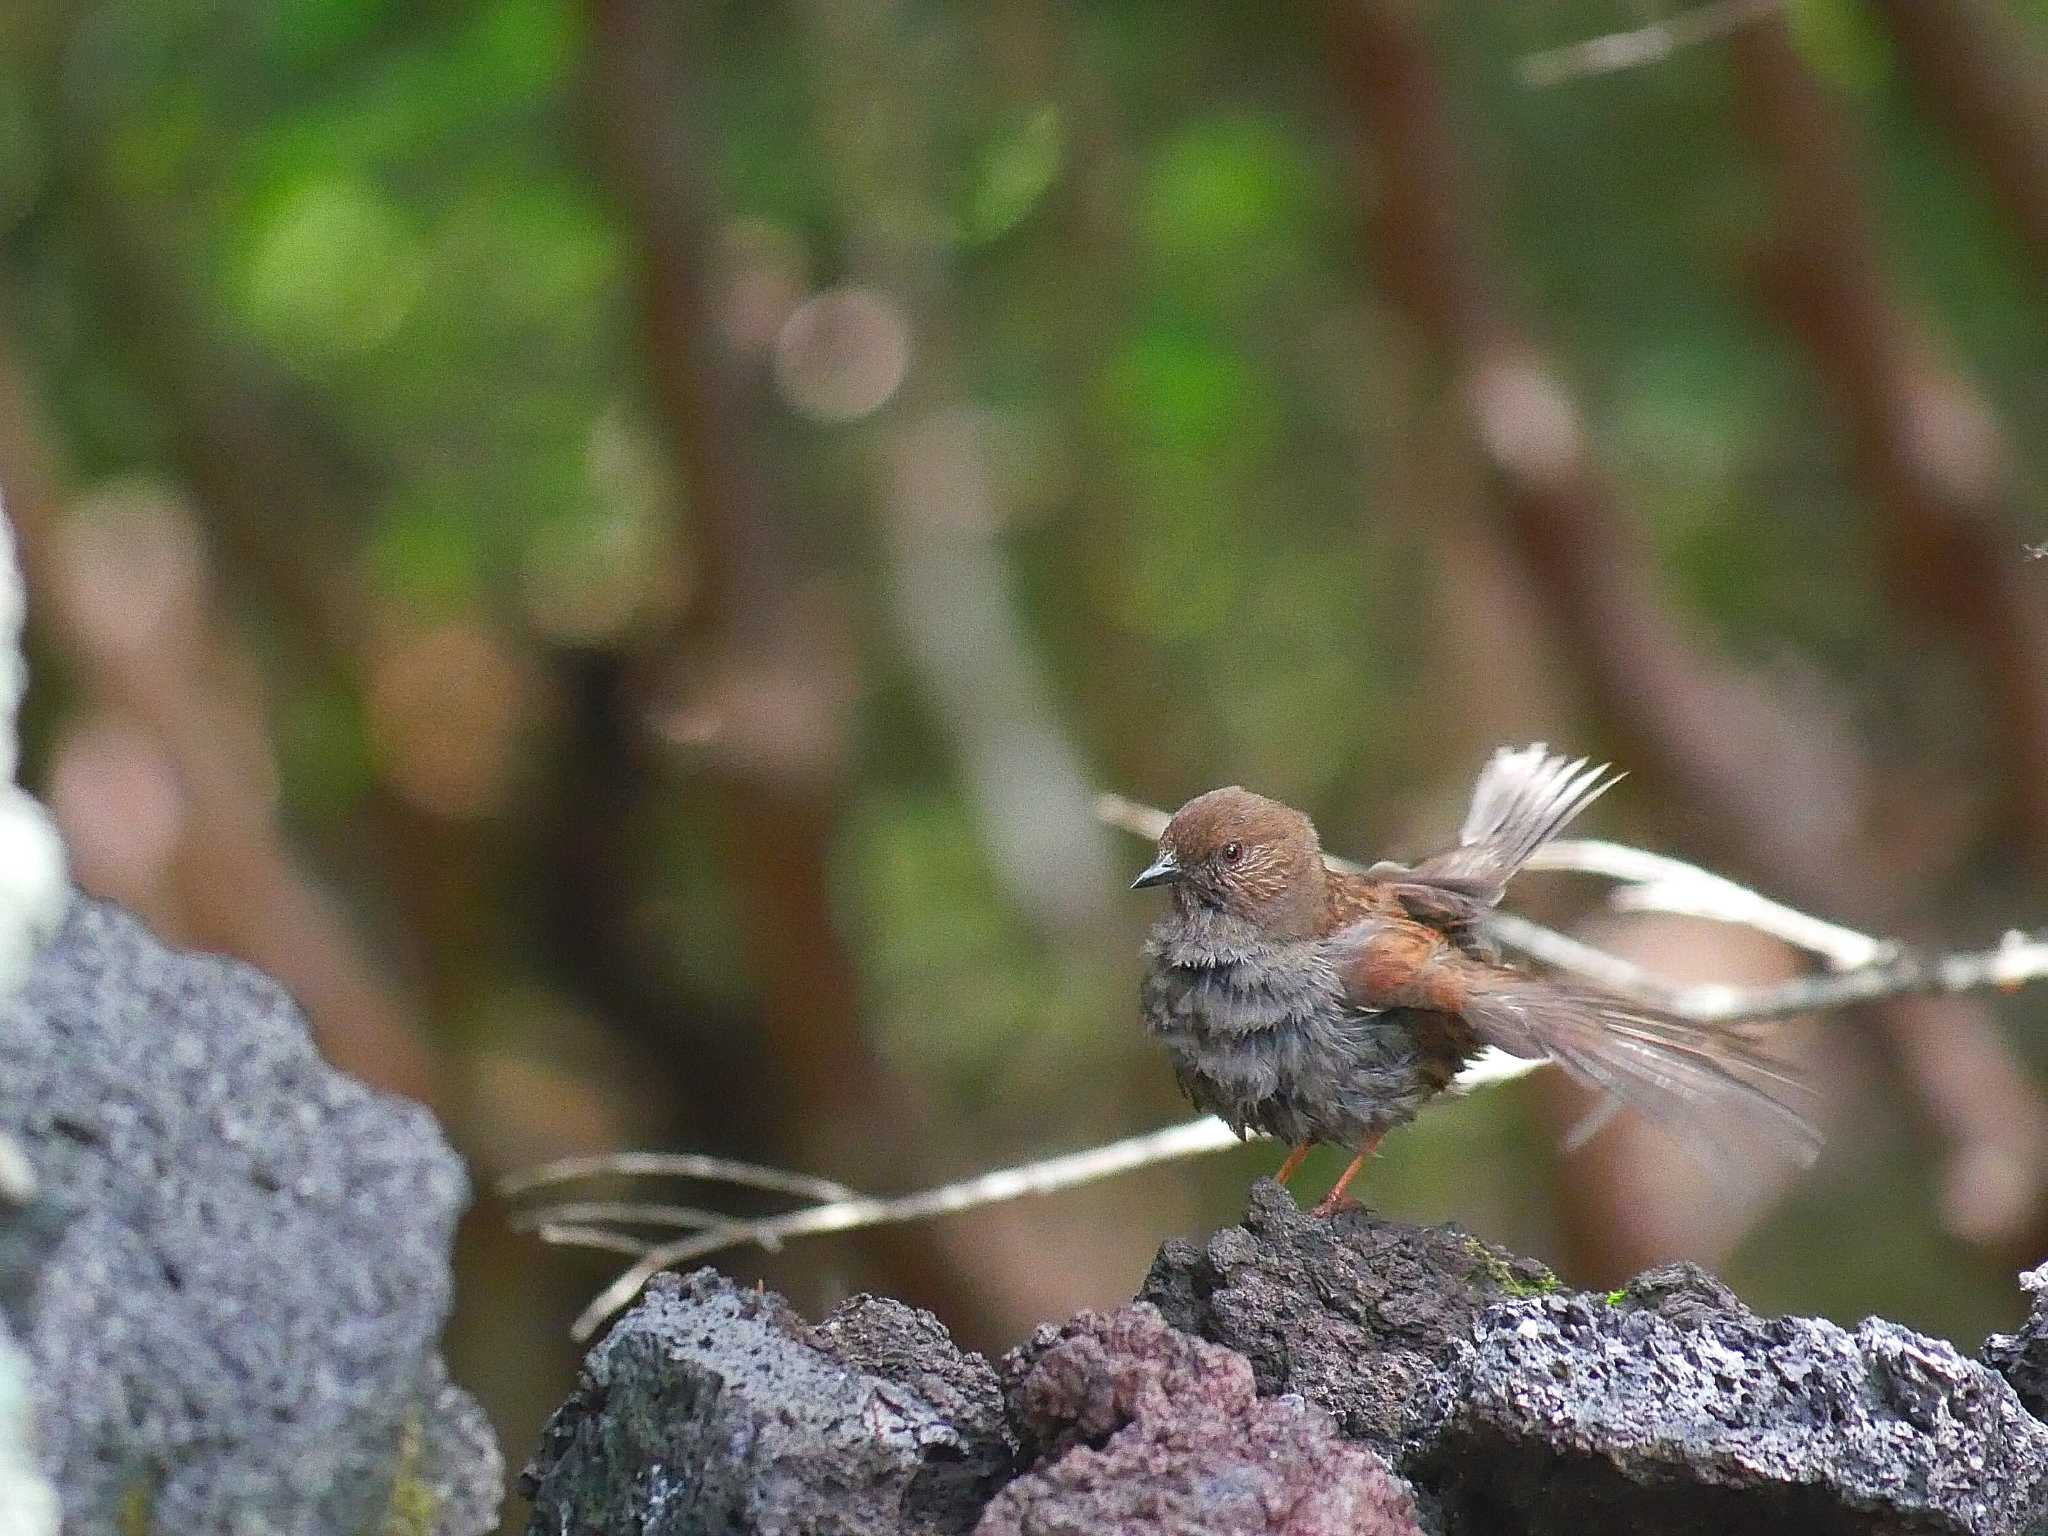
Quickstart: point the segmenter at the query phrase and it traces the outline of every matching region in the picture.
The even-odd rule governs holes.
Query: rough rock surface
[[[1720,1283],[1689,1265],[1650,1270],[1622,1295],[1565,1293],[1548,1271],[1480,1243],[1452,1227],[1414,1228],[1353,1208],[1324,1223],[1304,1215],[1275,1185],[1255,1185],[1245,1227],[1218,1232],[1206,1245],[1166,1244],[1144,1289],[1175,1322],[1249,1356],[1264,1390],[1295,1390],[1338,1415],[1346,1431],[1380,1446],[1451,1532],[1924,1532],[2021,1533],[2048,1523],[2048,1436],[1998,1376],[1939,1342],[1873,1319],[1852,1333],[1822,1320],[1756,1318]]]
[[[2037,1418],[2048,1419],[2048,1263],[2020,1276],[2020,1286],[2032,1299],[2029,1316],[2016,1334],[1993,1334],[1985,1341],[1980,1357],[2009,1381],[2025,1405]]]
[[[1202,1246],[1174,1239],[1162,1246],[1140,1294],[1176,1326],[1237,1351],[1251,1360],[1261,1393],[1296,1392],[1335,1415],[1344,1433],[1392,1452],[1426,1434],[1443,1413],[1444,1371],[1485,1307],[1501,1298],[1558,1289],[1557,1279],[1543,1266],[1488,1245],[1452,1225],[1421,1228],[1380,1221],[1362,1209],[1348,1206],[1328,1221],[1309,1219],[1282,1187],[1264,1179],[1254,1185],[1244,1226],[1219,1230]]]
[[[171,952],[118,910],[79,899],[15,996],[0,1007],[0,1131],[18,1139],[63,1218],[24,1239],[46,1251],[0,1248],[0,1294],[18,1297],[18,1333],[34,1370],[41,1453],[63,1501],[67,1529],[311,1533],[477,1533],[493,1526],[502,1472],[477,1407],[447,1382],[434,1349],[449,1303],[448,1248],[467,1190],[463,1171],[424,1109],[375,1094],[329,1067],[314,1049],[299,1011],[275,984],[235,961]]]
[[[1141,1303],[1106,1317],[1085,1313],[1057,1332],[1046,1327],[1004,1362],[1011,1406],[1020,1441],[1040,1454],[1042,1463],[998,1492],[977,1529],[980,1536],[1120,1536],[1125,1533],[1172,1532],[1188,1536],[1420,1536],[1411,1495],[1375,1453],[1340,1439],[1329,1415],[1293,1395],[1259,1398],[1250,1365],[1242,1356],[1169,1327],[1155,1308]]]
[[[2048,1517],[2048,1430],[2031,1418],[2003,1380],[1940,1342],[1873,1318],[1851,1332],[1822,1319],[1758,1319],[1708,1276],[1658,1270],[1617,1299],[1582,1293],[1511,1301],[1486,1312],[1452,1376],[1451,1417],[1408,1468],[1438,1494],[1454,1526],[1593,1536],[1606,1532],[1947,1532],[1975,1536],[2036,1531]]]
[[[706,1270],[685,1278],[658,1276],[642,1300],[591,1352],[576,1391],[546,1426],[540,1451],[521,1479],[534,1504],[531,1531],[681,1536],[715,1533],[955,1533],[969,1530],[1012,1459],[995,1372],[984,1359],[959,1353],[934,1320],[892,1301],[856,1296],[812,1329],[779,1296],[740,1289]]]
[[[1429,1530],[1442,1536],[1740,1536],[1773,1533],[2048,1536],[2048,1434],[1999,1373],[1892,1323],[1757,1318],[1718,1282],[1690,1265],[1653,1269],[1616,1294],[1566,1292],[1549,1272],[1448,1227],[1414,1228],[1353,1209],[1319,1222],[1262,1182],[1242,1227],[1162,1247],[1137,1306],[1039,1331],[1002,1366],[1008,1432],[996,1426],[995,1378],[923,1315],[864,1299],[809,1330],[777,1299],[736,1292],[708,1275],[662,1283],[592,1356],[582,1389],[557,1417],[528,1484],[539,1497],[533,1531],[826,1531],[864,1536],[976,1530],[983,1536]],[[2024,1384],[2041,1360],[2041,1312],[1991,1353]],[[934,1449],[953,1477],[943,1501],[907,1497],[933,1471]]]

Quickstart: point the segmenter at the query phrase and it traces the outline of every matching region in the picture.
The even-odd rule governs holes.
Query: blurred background
[[[1187,1114],[1136,1016],[1137,949],[1157,899],[1123,891],[1147,849],[1091,817],[1098,788],[1164,805],[1236,781],[1310,808],[1332,850],[1412,857],[1447,839],[1490,748],[1540,737],[1632,770],[1588,829],[1697,860],[1842,922],[1956,948],[2048,914],[2048,5],[2039,0],[1593,0],[1253,3],[839,0],[15,0],[0,12],[0,478],[30,573],[29,782],[61,819],[80,881],[182,942],[242,954],[289,985],[337,1063],[433,1106],[477,1178],[449,1350],[520,1462],[576,1366],[565,1325],[614,1264],[513,1233],[490,1181],[544,1157],[632,1146],[718,1151],[898,1191],[1159,1125]],[[2048,1254],[2048,993],[1893,1003],[1774,1031],[1826,1092],[1830,1149],[1812,1173],[1778,1188],[1711,1184],[1656,1134],[1624,1121],[1569,1158],[1558,1143],[1584,1105],[1539,1079],[1443,1108],[1388,1143],[1365,1188],[1391,1214],[1460,1223],[1597,1286],[1674,1255],[1717,1264],[1758,1309],[1896,1317],[1970,1348],[2021,1314],[2012,1272]],[[1129,1298],[1159,1240],[1228,1222],[1279,1150],[1258,1146],[1040,1201],[721,1262],[817,1311],[864,1287],[926,1304],[973,1346],[1003,1349],[1037,1321]],[[1707,924],[1608,915],[1590,882],[1530,876],[1521,908],[1686,977],[1767,981],[1802,964],[1771,941]]]

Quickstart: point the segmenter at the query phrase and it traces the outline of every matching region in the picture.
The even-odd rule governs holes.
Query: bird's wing
[[[1450,938],[1429,925],[1382,911],[1347,923],[1325,941],[1328,956],[1347,1002],[1360,1011],[1411,1009],[1454,1014],[1461,1012],[1471,984]]]
[[[1500,901],[1508,881],[1536,851],[1623,776],[1605,765],[1549,753],[1542,742],[1522,749],[1498,749],[1478,777],[1458,845],[1408,866],[1382,861],[1366,873],[1387,886],[1416,918],[1443,927],[1469,926]]]

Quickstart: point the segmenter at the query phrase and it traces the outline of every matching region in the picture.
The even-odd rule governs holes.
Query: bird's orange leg
[[[1300,1166],[1312,1148],[1313,1143],[1305,1141],[1292,1149],[1274,1175],[1276,1182],[1284,1186]]]
[[[1327,1194],[1309,1213],[1315,1217],[1327,1217],[1334,1213],[1344,1201],[1346,1189],[1357,1175],[1365,1162],[1375,1151],[1382,1137],[1374,1136],[1364,1144]]]

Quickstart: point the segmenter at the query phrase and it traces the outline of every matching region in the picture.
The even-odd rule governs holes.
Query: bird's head
[[[1317,835],[1307,815],[1235,785],[1196,796],[1174,814],[1160,839],[1156,860],[1134,880],[1132,889],[1169,884],[1182,911],[1211,911],[1242,919],[1274,940],[1312,936],[1322,915],[1327,890]]]

